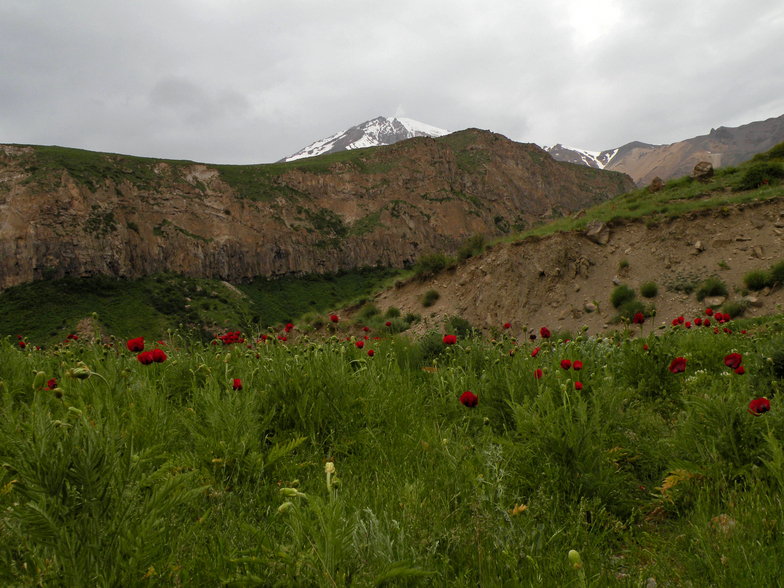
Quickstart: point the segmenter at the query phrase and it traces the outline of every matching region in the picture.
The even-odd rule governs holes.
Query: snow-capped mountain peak
[[[557,144],[551,147],[542,147],[555,159],[561,161],[566,161],[600,169],[604,169],[616,155],[619,149],[607,150],[599,152],[595,151],[590,151],[560,144]]]
[[[283,159],[282,161],[292,161],[304,158],[340,151],[385,145],[390,145],[403,140],[419,136],[438,137],[449,134],[449,131],[406,118],[395,117],[389,118],[381,116],[315,142],[296,153]]]

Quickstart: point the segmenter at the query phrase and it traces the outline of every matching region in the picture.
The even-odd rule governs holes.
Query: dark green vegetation
[[[648,298],[655,298],[658,294],[658,285],[654,281],[650,281],[644,283],[640,285],[640,292],[643,297]]]
[[[317,345],[293,331],[289,341],[212,346],[174,334],[166,339],[166,361],[143,366],[121,341],[115,348],[76,341],[44,351],[21,349],[16,338],[0,341],[0,584],[12,588],[27,586],[93,587],[244,586],[314,587],[643,586],[653,577],[659,586],[753,587],[777,585],[783,574],[784,411],[781,407],[784,372],[782,317],[729,323],[733,332],[714,334],[713,328],[666,328],[659,336],[551,339],[519,344],[502,335],[494,342],[473,335],[466,321],[454,317],[445,328],[459,336],[456,345],[445,345],[440,331],[416,340],[398,336],[365,340],[361,349],[333,324],[335,336]],[[750,402],[765,395],[771,411],[749,415]],[[463,406],[459,399],[467,389],[479,397],[476,409]],[[735,373],[724,361],[734,351],[746,374]],[[566,553],[578,550],[583,568],[574,571]],[[683,374],[667,369],[676,357],[686,358]],[[580,370],[563,368],[564,359],[583,362]]]
[[[36,346],[64,340],[65,336],[76,332],[79,321],[97,312],[99,326],[106,333],[126,338],[140,335],[159,340],[168,329],[187,328],[197,329],[199,337],[210,339],[216,333],[231,329],[256,329],[296,320],[307,312],[324,312],[347,305],[362,297],[368,297],[402,273],[398,270],[370,268],[355,271],[272,280],[262,279],[237,286],[241,294],[217,280],[197,279],[174,275],[158,275],[134,281],[119,280],[103,276],[46,280],[9,288],[0,293],[0,335],[26,335]]]
[[[744,283],[749,290],[758,291],[766,287],[771,287],[776,284],[784,284],[784,261],[781,261],[771,266],[769,270],[754,270],[744,275]]]
[[[717,297],[727,296],[728,292],[726,284],[719,278],[714,276],[715,277],[710,277],[700,283],[695,293],[695,296],[698,301],[702,301],[707,297]]]

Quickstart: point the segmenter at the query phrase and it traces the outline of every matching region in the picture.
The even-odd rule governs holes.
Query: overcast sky
[[[56,145],[127,154],[218,163],[258,163],[275,161],[327,136],[380,115],[400,115],[452,131],[472,127],[492,130],[517,141],[549,145],[558,143],[599,151],[637,140],[652,143],[669,143],[707,133],[711,127],[740,125],[784,114],[784,3],[780,0],[605,0],[583,1],[555,0],[385,0],[1,0],[0,5],[0,142]]]

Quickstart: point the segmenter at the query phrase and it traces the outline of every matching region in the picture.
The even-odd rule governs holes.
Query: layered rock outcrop
[[[629,176],[556,162],[535,145],[517,143],[487,131],[468,130],[437,139],[417,138],[394,145],[281,164],[249,166],[206,165],[189,162],[155,160],[50,147],[0,145],[0,288],[46,277],[104,274],[133,278],[160,272],[175,272],[236,282],[259,276],[335,271],[369,265],[404,266],[428,251],[453,251],[463,240],[477,232],[491,238],[526,228],[543,218],[568,214],[634,188]]]

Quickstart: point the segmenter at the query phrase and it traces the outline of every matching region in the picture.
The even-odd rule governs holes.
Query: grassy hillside
[[[508,242],[534,235],[545,235],[560,231],[580,230],[593,220],[613,222],[645,218],[647,223],[655,223],[665,219],[680,216],[694,210],[725,207],[731,204],[765,200],[784,197],[784,142],[765,153],[756,155],[752,160],[738,166],[718,169],[710,180],[704,184],[688,176],[667,182],[663,190],[653,193],[647,188],[638,189],[612,199],[586,210],[586,214],[577,220],[569,216],[541,223],[537,227],[502,240]]]

